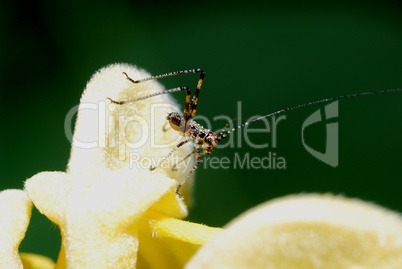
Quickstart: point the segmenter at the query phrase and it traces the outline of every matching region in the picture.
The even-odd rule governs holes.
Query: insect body
[[[199,73],[199,80],[193,97],[191,100],[191,91],[189,87],[183,86],[167,90],[131,100],[117,101],[107,98],[112,102],[116,104],[121,105],[145,99],[159,95],[182,91],[186,91],[186,97],[185,106],[183,114],[175,112],[170,113],[167,117],[168,122],[172,128],[180,133],[185,139],[177,145],[161,160],[157,166],[149,168],[154,171],[157,168],[180,147],[191,141],[195,141],[195,150],[188,155],[184,159],[196,154],[196,163],[185,178],[181,181],[176,190],[177,193],[188,178],[196,169],[199,165],[201,160],[201,147],[204,155],[210,155],[218,143],[231,133],[253,122],[279,114],[287,111],[304,107],[320,103],[328,102],[343,99],[369,95],[381,94],[397,92],[402,92],[402,89],[387,90],[346,95],[320,100],[286,108],[245,122],[242,124],[225,132],[224,130],[219,134],[203,127],[193,120],[196,113],[199,93],[204,79],[205,73],[201,68],[181,71],[167,73],[138,80],[131,79],[124,71],[123,73],[127,79],[133,83],[139,83],[145,81],[171,76],[193,73]]]
[[[193,120],[191,120],[189,124],[183,129],[180,128],[184,119],[180,113],[174,112],[168,115],[167,119],[169,122],[171,127],[175,130],[180,132],[182,136],[187,137],[189,141],[194,140],[198,142],[203,142],[196,145],[202,145],[204,155],[210,155],[212,152],[215,146],[220,140],[221,138],[214,132],[204,128]]]
[[[203,127],[194,121],[193,119],[196,113],[198,101],[198,96],[201,88],[205,73],[202,69],[193,69],[191,70],[187,70],[168,73],[139,80],[135,80],[131,78],[125,73],[123,73],[127,78],[129,80],[134,83],[138,83],[149,80],[171,76],[192,73],[198,73],[200,74],[195,94],[191,100],[191,91],[189,87],[179,87],[135,99],[123,101],[115,101],[109,98],[110,101],[120,105],[141,100],[159,95],[180,91],[186,91],[186,100],[184,112],[183,114],[175,112],[170,113],[167,117],[168,122],[173,129],[179,132],[183,137],[187,138],[174,147],[159,163],[157,166],[149,168],[153,170],[159,167],[161,163],[171,156],[171,154],[180,147],[191,141],[195,141],[195,150],[185,157],[185,159],[196,153],[196,163],[184,180],[178,185],[176,192],[179,192],[181,187],[187,179],[195,170],[198,166],[201,160],[201,147],[203,150],[203,155],[210,155],[215,147],[224,137],[222,133],[218,135],[214,132]]]

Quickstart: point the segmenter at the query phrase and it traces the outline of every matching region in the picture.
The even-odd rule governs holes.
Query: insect
[[[191,141],[195,141],[195,149],[182,160],[184,160],[196,153],[196,163],[184,179],[179,184],[175,192],[179,194],[180,189],[192,173],[196,170],[200,163],[201,159],[201,147],[205,156],[211,155],[216,145],[231,133],[252,123],[260,120],[266,118],[292,110],[316,104],[328,102],[342,99],[351,98],[369,95],[382,94],[397,92],[402,92],[402,89],[396,89],[352,94],[324,99],[290,107],[247,121],[238,126],[231,129],[225,132],[224,128],[220,134],[205,128],[193,120],[194,119],[197,109],[199,95],[205,75],[205,72],[201,69],[190,69],[187,70],[172,72],[137,80],[132,79],[127,73],[123,72],[128,80],[135,84],[150,80],[172,76],[186,74],[199,74],[198,84],[192,99],[191,96],[191,89],[185,86],[169,89],[162,92],[155,93],[142,97],[130,100],[116,101],[108,98],[111,102],[120,105],[138,101],[153,97],[159,95],[182,91],[186,92],[184,113],[172,112],[167,116],[167,120],[172,129],[179,132],[185,139],[174,147],[155,167],[150,166],[150,170],[155,170],[180,147]]]

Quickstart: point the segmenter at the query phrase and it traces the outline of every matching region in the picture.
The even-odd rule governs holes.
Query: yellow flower
[[[156,80],[133,85],[122,73],[123,71],[135,79],[149,77],[147,73],[132,66],[119,64],[110,66],[99,71],[90,81],[81,99],[72,146],[71,155],[66,172],[41,172],[25,182],[25,191],[9,190],[0,192],[0,268],[48,269],[53,268],[269,268],[399,268],[402,263],[402,219],[401,215],[362,201],[329,195],[296,195],[270,201],[248,211],[234,220],[223,230],[181,220],[187,216],[187,206],[190,199],[191,180],[184,187],[183,199],[175,193],[177,181],[186,176],[193,163],[179,166],[176,172],[171,169],[172,161],[152,174],[146,164],[154,164],[177,144],[178,133],[172,130],[163,131],[164,116],[173,109],[165,104],[174,104],[169,96],[164,95],[125,105],[110,104],[107,97],[117,100],[128,100],[164,90]],[[25,234],[31,214],[32,202],[39,210],[60,227],[62,238],[62,244],[57,264],[45,257],[33,254],[18,253],[18,247]],[[176,152],[180,156],[184,156],[193,149],[190,144]]]
[[[174,179],[183,178],[192,166],[192,162],[185,168],[183,164],[177,171],[171,171],[171,165],[151,174],[147,165],[163,157],[172,147],[164,145],[177,143],[178,133],[171,130],[163,131],[166,113],[173,109],[165,104],[174,104],[169,96],[164,95],[125,105],[110,104],[107,97],[117,100],[127,100],[164,90],[160,83],[153,81],[135,84],[125,79],[124,72],[136,79],[148,77],[148,73],[128,65],[113,65],[98,71],[90,81],[81,99],[74,136],[72,151],[68,166],[67,172],[42,172],[26,181],[25,189],[38,210],[59,226],[62,234],[62,246],[57,263],[57,268],[132,268],[138,265],[153,268],[175,268],[182,267],[200,245],[220,230],[179,220],[187,216],[187,207],[182,198],[175,194],[177,183]],[[192,151],[191,144],[189,148],[183,148],[177,153],[182,155]]]
[[[225,227],[225,231],[215,237],[198,251],[187,264],[185,268],[308,268],[321,269],[344,268],[380,268],[397,269],[402,267],[402,216],[378,206],[354,199],[349,199],[337,196],[312,194],[290,196],[273,200],[258,206],[241,215]]]

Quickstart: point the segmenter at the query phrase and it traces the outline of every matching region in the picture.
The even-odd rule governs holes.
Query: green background
[[[154,74],[199,67],[207,72],[199,102],[199,114],[211,119],[217,115],[237,116],[237,102],[242,101],[242,117],[266,114],[287,107],[324,98],[352,93],[402,88],[402,27],[401,6],[396,1],[326,2],[259,2],[207,1],[181,2],[157,1],[151,2],[101,1],[70,1],[63,5],[53,1],[9,1],[1,4],[0,15],[1,25],[0,60],[1,74],[1,174],[0,189],[16,188],[21,189],[26,179],[41,171],[64,171],[69,157],[70,145],[64,134],[64,118],[70,108],[76,105],[87,82],[96,70],[111,63],[124,62],[135,64]],[[239,214],[260,203],[283,195],[308,192],[335,193],[375,202],[394,210],[401,211],[402,93],[345,100],[339,103],[339,167],[333,168],[314,158],[305,150],[301,142],[301,126],[305,119],[321,106],[314,106],[286,113],[287,119],[279,124],[277,149],[253,149],[243,142],[241,147],[217,149],[212,156],[232,159],[235,153],[261,157],[272,151],[286,159],[287,170],[243,169],[198,169],[195,190],[195,202],[188,219],[214,226],[222,226]],[[60,244],[59,230],[35,209],[27,234],[21,245],[21,251],[45,254],[56,260]],[[325,122],[311,126],[306,134],[308,145],[324,151]],[[198,76],[190,75],[164,79],[160,81],[169,88],[184,85],[195,87]],[[256,132],[250,136],[254,143],[270,142],[271,135]],[[225,121],[213,121],[213,129],[221,129]],[[177,93],[174,97],[182,104],[185,95]]]

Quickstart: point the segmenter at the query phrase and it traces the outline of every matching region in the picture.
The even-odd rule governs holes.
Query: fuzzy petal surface
[[[401,268],[402,260],[402,219],[401,215],[375,205],[355,199],[350,199],[338,196],[313,194],[311,195],[297,195],[276,199],[258,206],[246,212],[227,225],[225,231],[214,237],[212,241],[204,245],[191,259],[185,268],[299,268],[303,269],[360,268]]]
[[[32,204],[25,191],[12,189],[0,192],[0,269],[6,269],[23,268],[23,264],[19,255],[18,250],[20,244],[25,235],[29,222],[31,216]]]
[[[132,79],[141,79],[151,76],[145,71],[126,64],[115,64],[102,69],[91,78],[83,94],[79,105],[76,125],[72,143],[72,151],[66,172],[42,172],[27,180],[25,184],[26,191],[39,211],[60,227],[62,238],[62,244],[56,268],[142,268],[158,268],[155,253],[171,261],[171,267],[182,266],[201,245],[210,240],[216,229],[178,220],[187,216],[187,203],[190,199],[189,188],[183,190],[183,198],[175,193],[178,182],[187,175],[194,162],[190,158],[187,166],[180,166],[175,171],[171,170],[174,161],[154,172],[149,171],[149,165],[154,165],[172,149],[180,140],[179,133],[171,129],[163,131],[167,113],[175,109],[175,104],[168,95],[160,95],[136,102],[119,105],[112,102],[107,98],[117,101],[128,100],[163,91],[164,87],[155,80],[135,84],[128,80],[123,72],[127,73]],[[191,143],[176,152],[179,156],[184,156],[193,150]],[[179,230],[177,224],[181,224],[180,235]],[[203,231],[198,236],[193,233]]]

